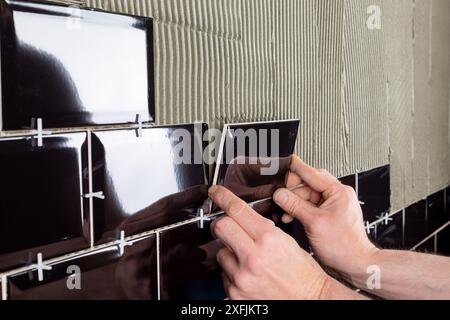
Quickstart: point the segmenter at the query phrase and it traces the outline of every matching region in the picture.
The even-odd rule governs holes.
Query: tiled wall
[[[385,166],[368,171],[341,178],[341,182],[355,188],[362,206],[367,232],[372,241],[382,248],[414,250],[431,253],[450,255],[450,207],[449,188],[444,189],[406,208],[392,212],[390,202],[390,166]]]

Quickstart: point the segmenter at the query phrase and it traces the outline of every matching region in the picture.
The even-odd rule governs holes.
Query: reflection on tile
[[[210,230],[210,223],[205,223],[204,229],[200,229],[198,223],[193,223],[160,233],[160,246],[161,298],[163,300],[210,300],[225,299],[225,294],[220,269],[217,263],[216,254],[220,248],[220,244],[212,238]]]
[[[390,166],[388,165],[365,172],[358,175],[359,185],[359,198],[364,204],[362,205],[364,216],[366,221],[372,222],[376,221],[378,216],[389,212],[390,208]]]
[[[437,235],[437,253],[442,255],[449,256],[450,258],[450,226],[448,226]]]
[[[409,249],[415,246],[427,236],[426,215],[426,202],[427,201],[423,200],[408,207],[405,211],[405,247]]]
[[[225,186],[248,203],[271,197],[277,189],[286,185],[286,180],[297,137],[299,125],[299,120],[268,122],[245,124],[238,124],[226,125],[224,129],[224,140],[222,153],[219,157],[221,165],[216,167],[213,184]]]
[[[424,243],[418,247],[415,251],[418,252],[433,254],[435,253],[435,237],[432,237]]]
[[[55,265],[51,271],[44,271],[44,281],[39,283],[36,271],[10,277],[9,290],[9,299],[14,300],[117,300],[148,300],[157,298],[156,247],[156,242],[154,237],[139,242],[125,248],[124,254],[121,258],[117,247],[108,248],[93,254],[88,254],[70,261]],[[73,275],[79,271],[80,277]]]
[[[94,222],[96,239],[103,241],[116,239],[123,229],[127,236],[138,233],[143,232],[191,218],[197,214],[197,209],[201,207],[207,198],[208,182],[208,169],[202,160],[204,144],[201,138],[207,129],[207,124],[195,124],[166,127],[160,127],[142,130],[142,136],[137,138],[135,130],[102,131],[93,133],[93,178],[95,191],[103,191],[106,200],[94,199]],[[181,160],[180,155],[185,156]]]
[[[356,175],[350,175],[345,177],[339,178],[339,181],[343,184],[352,187],[354,190],[356,187]]]
[[[31,118],[43,118],[45,128],[134,122],[137,114],[141,115],[141,121],[154,121],[153,41],[152,20],[148,18],[127,16],[84,9],[69,10],[65,7],[35,2],[17,0],[9,2],[0,1],[2,45],[1,50],[1,63],[2,121],[4,130],[13,130],[29,127]]]
[[[427,230],[429,234],[435,232],[439,228],[443,226],[447,221],[445,216],[444,207],[444,202],[445,200],[444,195],[444,191],[440,191],[432,195],[427,198]]]
[[[376,229],[376,243],[380,248],[391,249],[401,249],[404,247],[403,238],[403,212],[399,212],[392,216],[391,217],[392,221],[390,221],[386,224],[387,221],[384,221],[377,224]]]
[[[82,204],[83,187],[87,179],[86,133],[72,133],[68,134],[53,135],[44,138],[42,147],[38,147],[33,138],[22,138],[0,139],[0,195],[0,271],[25,265],[35,261],[38,252],[42,252],[44,259],[83,249],[88,246],[89,227],[86,222],[88,214],[84,209]]]

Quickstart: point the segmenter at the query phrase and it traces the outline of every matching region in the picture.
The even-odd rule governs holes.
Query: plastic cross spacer
[[[118,245],[117,245],[118,247],[120,256],[123,256],[125,251],[125,247],[134,245],[132,244],[134,243],[128,242],[125,239],[125,231],[121,231],[120,234],[120,241]]]
[[[103,191],[98,191],[100,192],[95,192],[87,194],[84,195],[84,198],[97,198],[103,200],[105,199],[105,197],[103,193]]]
[[[44,277],[43,272],[52,270],[52,266],[46,265],[43,262],[43,260],[42,253],[38,253],[37,256],[37,263],[32,265],[31,264],[31,268],[35,268],[37,270],[38,274],[38,281],[40,282],[44,281]]]
[[[375,226],[370,224],[369,221],[366,221],[365,228],[368,235],[372,234],[371,233],[371,229],[372,231],[375,227]]]

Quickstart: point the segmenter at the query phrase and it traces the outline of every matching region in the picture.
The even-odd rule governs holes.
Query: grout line
[[[2,276],[1,279],[1,297],[3,301],[7,300],[7,278],[6,276]]]
[[[438,250],[437,246],[438,248],[437,234],[435,234],[434,239],[434,253],[436,254]]]
[[[156,245],[157,271],[157,300],[160,301],[161,299],[161,269],[160,262],[161,264],[160,257],[160,232],[157,232],[156,235]]]
[[[361,201],[359,191],[359,173],[358,170],[355,174],[355,189],[358,200]]]
[[[423,244],[427,242],[429,240],[434,236],[435,236],[442,231],[447,227],[450,226],[450,221],[449,221],[441,227],[435,231],[416,245],[410,250],[414,251],[415,250]]]
[[[89,194],[93,194],[93,175],[92,152],[92,133],[89,129],[87,132],[88,154],[88,173],[89,187],[88,185],[89,190]],[[89,197],[89,217],[90,247],[94,249],[94,222],[93,197]]]

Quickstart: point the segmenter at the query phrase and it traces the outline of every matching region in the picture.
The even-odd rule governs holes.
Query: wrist
[[[318,300],[353,300],[364,299],[365,297],[350,289],[331,277],[327,277]]]
[[[378,265],[378,257],[382,251],[382,250],[373,245],[369,246],[358,254],[353,260],[353,267],[349,271],[342,274],[347,281],[356,287],[360,289],[365,290],[367,286],[367,281],[371,275],[370,271],[370,267]]]

